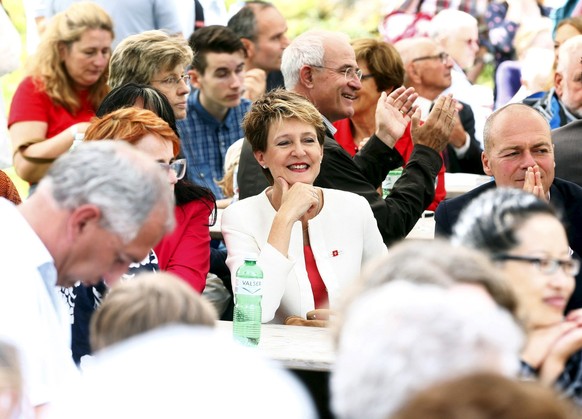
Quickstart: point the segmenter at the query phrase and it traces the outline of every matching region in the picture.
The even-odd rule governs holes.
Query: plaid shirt
[[[238,106],[230,109],[222,122],[211,115],[203,108],[199,100],[199,91],[197,90],[188,97],[187,118],[176,122],[181,137],[182,151],[187,160],[188,167],[187,172],[188,179],[202,186],[208,187],[214,194],[217,199],[225,198],[222,191],[215,182],[224,177],[224,161],[227,150],[231,144],[245,136],[241,125],[244,116],[249,109],[251,104],[249,100],[243,98]]]

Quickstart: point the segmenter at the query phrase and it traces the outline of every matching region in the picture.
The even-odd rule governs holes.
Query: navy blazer
[[[560,215],[566,230],[570,246],[574,253],[574,257],[582,261],[582,188],[574,183],[562,179],[556,178],[550,188],[550,201]],[[482,193],[496,186],[492,181],[453,199],[442,201],[437,208],[435,214],[436,227],[435,234],[447,237],[452,235],[452,229],[458,218],[461,211],[467,206],[470,201]],[[582,272],[576,276],[576,288],[567,306],[566,311],[582,307]]]

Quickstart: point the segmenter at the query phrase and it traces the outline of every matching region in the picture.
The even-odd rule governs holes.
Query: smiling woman
[[[311,103],[298,94],[282,90],[274,90],[256,101],[244,120],[245,137],[249,140],[255,156],[272,186],[259,195],[234,203],[225,210],[222,217],[222,230],[228,252],[227,264],[233,276],[247,254],[259,254],[258,263],[264,271],[264,282],[262,304],[262,322],[321,325],[321,320],[306,319],[307,313],[314,309],[333,309],[342,290],[358,275],[363,264],[387,251],[367,200],[352,193],[315,187],[313,183],[319,173],[322,160],[325,131],[322,117]],[[324,314],[327,319],[327,314],[319,310],[317,317]]]
[[[31,57],[28,75],[18,86],[12,102],[8,124],[15,154],[14,165],[18,176],[31,183],[36,183],[44,176],[53,160],[71,148],[76,136],[82,136],[98,105],[108,92],[107,81],[108,67],[113,37],[113,23],[105,11],[92,2],[75,3],[67,10],[58,14],[50,21],[43,35],[36,54]]]
[[[575,287],[575,276],[580,270],[579,260],[573,258],[564,227],[551,204],[519,189],[499,187],[481,194],[462,212],[454,229],[453,241],[466,246],[484,251],[499,267],[505,275],[508,284],[515,294],[518,304],[517,316],[525,328],[527,340],[521,354],[523,375],[538,378],[542,383],[555,388],[582,407],[582,396],[578,390],[582,383],[582,310],[574,310],[564,315],[567,303]]]

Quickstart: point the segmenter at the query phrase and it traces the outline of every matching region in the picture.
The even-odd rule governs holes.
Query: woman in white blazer
[[[259,255],[257,262],[264,272],[262,310],[262,322],[284,323],[288,316],[305,317],[310,310],[333,308],[344,287],[358,276],[363,265],[369,260],[387,252],[370,207],[365,199],[353,193],[314,187],[313,183],[319,172],[322,159],[325,130],[322,117],[315,107],[299,94],[276,89],[254,103],[243,123],[246,137],[251,144],[255,157],[272,185],[259,195],[234,203],[224,211],[222,218],[222,230],[228,251],[227,264],[234,279],[237,268],[243,264],[245,255],[254,253]]]

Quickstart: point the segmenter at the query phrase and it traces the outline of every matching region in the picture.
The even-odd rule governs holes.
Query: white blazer
[[[276,213],[264,191],[258,195],[237,202],[226,208],[222,216],[222,230],[228,253],[226,262],[231,272],[233,289],[236,289],[236,270],[243,264],[245,255],[255,253],[259,255],[257,263],[263,270],[262,322],[283,323],[287,316],[296,315],[304,318],[307,312],[314,309],[314,299],[305,264],[301,221],[296,221],[292,230],[287,258],[266,242]],[[308,222],[310,243],[318,269],[328,293],[330,308],[334,307],[346,285],[358,277],[364,264],[370,260],[387,252],[369,204],[364,198],[349,192],[322,188],[325,203],[319,214]]]

